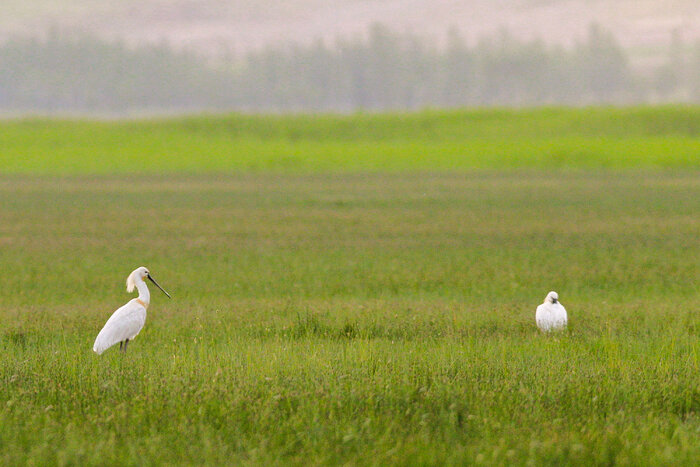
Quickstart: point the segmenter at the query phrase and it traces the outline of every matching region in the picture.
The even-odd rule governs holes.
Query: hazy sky
[[[227,48],[239,52],[264,45],[295,41],[305,43],[320,37],[331,41],[338,36],[353,37],[363,34],[370,23],[381,22],[399,31],[407,31],[441,40],[450,27],[458,28],[466,38],[473,40],[506,28],[519,38],[539,38],[551,43],[570,44],[584,36],[590,23],[595,22],[615,31],[620,42],[641,57],[653,55],[668,44],[672,31],[676,30],[688,41],[700,40],[700,0],[382,0],[150,0],[3,0],[3,12],[0,16],[0,38],[16,33],[41,34],[53,25],[63,29],[88,31],[109,37],[125,39],[135,44],[146,41],[163,41],[208,53]]]

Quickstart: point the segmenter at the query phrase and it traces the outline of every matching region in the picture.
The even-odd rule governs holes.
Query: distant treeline
[[[395,33],[380,25],[374,25],[365,40],[341,41],[331,46],[318,42],[312,45],[271,48],[244,56],[213,62],[191,53],[177,52],[164,45],[133,48],[91,37],[68,37],[54,33],[47,39],[13,39],[0,44],[0,111],[73,111],[126,112],[144,110],[304,110],[411,109],[426,107],[488,106],[657,102],[661,101],[700,102],[700,43],[690,48],[677,37],[671,42],[665,63],[640,71],[632,68],[626,55],[611,34],[593,25],[586,40],[569,49],[548,46],[540,41],[521,42],[504,33],[470,46],[457,32],[450,32],[445,45],[438,47],[414,36]]]

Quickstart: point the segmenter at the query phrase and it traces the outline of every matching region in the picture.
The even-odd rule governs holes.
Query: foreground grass
[[[4,271],[0,339],[0,460],[1,464],[293,463],[497,463],[694,464],[700,456],[699,290],[700,174],[696,172],[550,172],[386,175],[258,175],[190,177],[10,178],[0,179],[0,263]],[[155,289],[146,327],[125,357],[113,350],[99,358],[91,352],[92,341],[111,311],[129,298],[123,288],[126,274],[144,263],[174,297],[170,302]],[[569,333],[542,337],[533,327],[534,308],[551,288],[558,291],[571,316]]]
[[[664,107],[660,108],[597,109],[483,110],[388,115],[314,116],[222,116],[103,122],[30,119],[0,121],[0,173],[31,174],[91,174],[183,172],[204,173],[237,171],[316,172],[495,169],[512,168],[700,168],[700,107]]]

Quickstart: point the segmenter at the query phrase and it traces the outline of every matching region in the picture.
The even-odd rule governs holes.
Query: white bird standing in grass
[[[146,313],[150,300],[150,294],[144,279],[147,278],[157,286],[170,299],[170,295],[151,277],[147,267],[139,267],[130,274],[126,280],[127,292],[132,293],[135,287],[139,291],[139,296],[118,309],[113,313],[97,336],[93,348],[94,352],[101,354],[110,347],[118,342],[120,343],[120,351],[126,352],[128,342],[134,339],[143,327],[146,319]]]
[[[536,310],[536,323],[539,329],[546,332],[563,329],[567,326],[567,313],[565,308],[559,302],[557,293],[551,290],[547,295],[543,304],[539,305]]]

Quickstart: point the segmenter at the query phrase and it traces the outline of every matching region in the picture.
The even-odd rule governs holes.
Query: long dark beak
[[[171,296],[152,278],[150,274],[149,275],[148,273],[147,278],[157,286],[168,298],[171,298]]]

